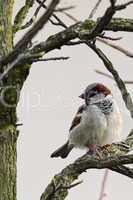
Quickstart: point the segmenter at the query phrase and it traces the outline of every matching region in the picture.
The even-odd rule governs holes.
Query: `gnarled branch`
[[[25,53],[25,48],[18,48],[20,42],[18,43],[14,49],[9,55],[4,58],[0,60],[0,67],[1,67],[10,63],[9,68],[7,71],[2,74],[0,80],[15,66],[21,61],[21,63],[26,62],[26,60],[29,61],[29,57],[34,58],[35,55],[39,55],[37,56],[41,57],[43,52],[45,54],[51,51],[56,49],[60,49],[62,46],[70,44],[71,45],[73,45],[73,43],[68,43],[72,40],[78,38],[81,31],[87,31],[89,32],[95,27],[96,23],[95,21],[89,19],[82,22],[77,23],[54,35],[49,37],[47,40],[36,45],[31,49],[30,49],[27,54],[27,50]],[[120,31],[133,32],[133,20],[131,19],[117,18],[113,18],[115,19],[112,19],[105,29],[105,30],[116,31]],[[21,60],[20,58],[16,58],[19,52],[19,54],[21,54],[20,49],[23,49],[23,52],[21,56]],[[21,44],[25,43],[24,38],[21,39]],[[78,44],[83,43],[82,41],[78,41]],[[29,42],[28,39],[27,42]],[[16,60],[16,61],[13,60],[17,59]],[[75,42],[74,45],[76,44]]]
[[[107,153],[106,150],[103,150],[103,159],[100,159],[96,157],[90,156],[87,154],[79,158],[73,163],[64,168],[61,172],[54,176],[54,177],[51,182],[47,187],[41,197],[41,200],[52,200],[57,199],[64,200],[68,193],[69,186],[78,178],[80,174],[81,174],[87,171],[86,170],[94,168],[97,169],[107,168],[113,171],[115,171],[131,178],[133,177],[133,170],[122,165],[128,164],[132,164],[133,162],[133,155],[125,155],[125,153],[128,153],[133,147],[133,130],[132,130],[128,137],[125,139],[126,140],[116,144],[112,144],[109,151],[111,153]]]

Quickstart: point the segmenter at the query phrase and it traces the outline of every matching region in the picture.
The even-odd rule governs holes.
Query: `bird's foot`
[[[101,146],[101,149],[105,155],[105,152],[107,154],[108,152],[108,155],[111,151],[112,144],[111,146],[111,144],[107,144],[103,146]]]
[[[103,159],[102,151],[101,147],[97,145],[92,145],[94,146],[89,147],[88,155],[89,153],[89,155],[98,157],[99,159]]]
[[[88,154],[94,156],[98,157],[99,159],[103,159],[110,154],[111,150],[111,145],[109,144],[107,144],[103,146],[95,145],[94,145],[90,147],[89,148]]]

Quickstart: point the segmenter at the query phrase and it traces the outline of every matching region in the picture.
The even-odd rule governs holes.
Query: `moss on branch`
[[[60,200],[64,200],[67,195],[68,195],[68,191],[71,185],[79,176],[82,173],[89,169],[94,168],[102,169],[103,168],[108,168],[119,173],[121,173],[129,177],[133,177],[133,171],[128,168],[126,169],[129,169],[125,171],[125,169],[122,164],[129,164],[133,163],[133,155],[125,155],[132,149],[133,145],[133,129],[131,132],[125,140],[119,143],[115,144],[115,143],[110,146],[109,149],[103,149],[101,153],[102,153],[102,155],[103,159],[98,159],[100,158],[90,156],[87,154],[79,158],[73,163],[64,168],[60,173],[54,176],[51,182],[47,187],[41,197],[40,200],[53,200],[57,199]]]
[[[34,2],[34,0],[26,0],[25,3],[25,4],[18,12],[15,18],[13,28],[13,33],[15,33],[20,30],[23,23],[29,12],[29,9],[33,6]]]
[[[129,32],[133,32],[133,19],[130,19],[126,18],[128,19],[124,18],[113,18],[109,24],[106,28],[106,30],[115,31],[120,31]]]
[[[97,22],[88,19],[83,22],[80,22],[71,26],[64,30],[60,32],[49,37],[46,41],[42,42],[34,47],[31,51],[32,54],[42,52],[48,53],[47,52],[57,49],[60,49],[62,46],[67,45],[68,42],[74,39],[79,38],[79,36],[85,34],[90,34],[90,33],[95,27],[97,23]],[[113,31],[118,31],[133,32],[133,19],[115,18],[113,18],[110,22],[106,28],[105,26],[105,32],[106,30]]]

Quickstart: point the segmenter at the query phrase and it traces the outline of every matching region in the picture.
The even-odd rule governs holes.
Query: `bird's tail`
[[[57,157],[66,158],[70,152],[73,148],[73,147],[71,144],[70,146],[68,142],[65,143],[65,144],[52,153],[51,155],[52,159],[53,157]]]

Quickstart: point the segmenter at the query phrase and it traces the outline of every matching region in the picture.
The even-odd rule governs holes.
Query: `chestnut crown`
[[[89,85],[88,85],[84,92],[85,93],[82,93],[79,97],[83,99],[85,99],[86,104],[88,104],[91,100],[92,99],[96,99],[101,98],[99,99],[103,98],[102,99],[106,97],[106,96],[111,94],[111,91],[104,85],[100,83],[94,83]]]

